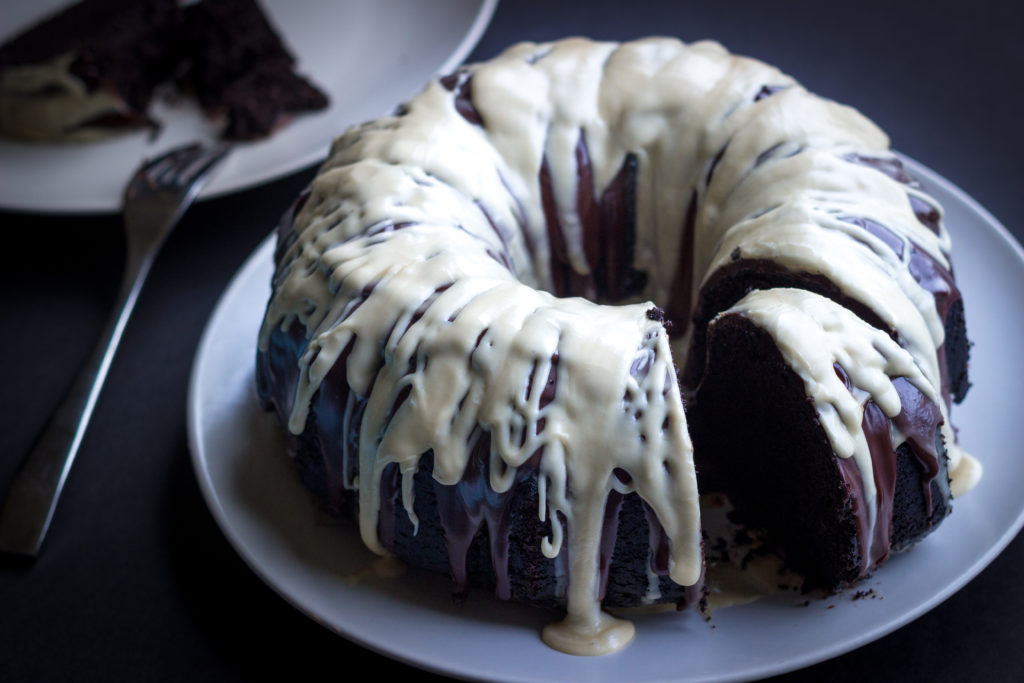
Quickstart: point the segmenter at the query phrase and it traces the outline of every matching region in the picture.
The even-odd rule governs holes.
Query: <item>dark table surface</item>
[[[262,186],[200,203],[191,210],[165,246],[135,311],[69,480],[42,554],[34,563],[0,560],[0,680],[242,680],[284,675],[292,679],[349,671],[366,664],[376,673],[426,675],[353,645],[292,608],[258,578],[232,550],[204,503],[190,463],[185,421],[187,384],[197,342],[220,292],[313,173],[310,168]],[[918,2],[863,0],[856,2],[582,2],[503,2],[470,59],[487,59],[511,42],[581,35],[613,40],[667,33],[688,41],[713,37],[736,52],[759,57],[796,76],[811,90],[859,108],[890,134],[895,148],[933,168],[972,195],[1022,241],[1024,206],[1024,48],[1018,39],[1024,24],[1010,2]],[[56,216],[0,213],[2,246],[0,338],[3,366],[0,393],[0,490],[5,490],[19,462],[97,335],[117,289],[124,250],[117,216]],[[1024,586],[1020,580],[1024,540],[1018,537],[986,570],[943,604],[898,631],[846,655],[785,676],[788,680],[1024,680]],[[1007,306],[1020,306],[1020,292],[1005,292]],[[685,643],[679,643],[680,667],[685,668]]]

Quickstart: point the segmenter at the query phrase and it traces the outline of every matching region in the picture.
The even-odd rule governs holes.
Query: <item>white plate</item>
[[[330,140],[351,124],[390,113],[396,104],[412,95],[434,75],[451,71],[464,60],[483,33],[499,0],[374,0],[318,1],[260,0],[264,8],[297,59],[299,71],[310,76],[331,97],[329,109],[298,117],[267,140],[239,145],[200,194],[202,199],[247,188],[314,164],[326,156]],[[37,212],[118,212],[124,184],[141,161],[179,144],[197,140],[211,140],[216,133],[192,101],[183,99],[175,104],[159,103],[153,110],[165,127],[153,142],[145,131],[90,144],[27,144],[0,138],[0,208]],[[1,0],[0,43],[70,0]]]
[[[372,559],[353,530],[326,522],[292,470],[274,420],[258,408],[253,383],[255,340],[269,290],[273,244],[266,242],[249,259],[224,294],[205,331],[193,369],[188,414],[195,469],[206,500],[228,539],[258,575],[299,609],[330,628],[367,647],[421,667],[456,676],[512,681],[732,680],[766,676],[792,670],[844,653],[878,638],[923,614],[966,584],[1006,546],[1024,523],[1024,461],[1017,454],[1024,363],[1016,340],[1024,338],[1024,308],[1004,305],[1005,292],[1024,292],[1024,251],[991,215],[948,181],[912,162],[910,168],[943,204],[956,246],[955,264],[963,293],[973,348],[971,366],[973,387],[965,404],[954,412],[964,446],[982,460],[986,472],[977,488],[955,502],[953,515],[936,532],[910,552],[893,558],[866,585],[885,599],[854,601],[848,594],[794,609],[795,597],[783,596],[715,612],[712,628],[693,613],[670,613],[637,618],[637,639],[621,653],[591,659],[560,654],[542,644],[537,634],[550,615],[541,611],[500,602],[478,590],[461,607],[451,604],[446,578],[410,571],[402,580],[353,579]],[[666,652],[685,653],[683,666]]]

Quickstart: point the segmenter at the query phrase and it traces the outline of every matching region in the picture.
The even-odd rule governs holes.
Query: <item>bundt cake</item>
[[[807,584],[833,591],[859,581],[895,551],[921,539],[948,514],[951,497],[969,488],[980,474],[976,461],[957,447],[948,409],[967,391],[967,337],[940,208],[906,172],[880,130],[855,110],[815,96],[773,67],[729,53],[717,43],[655,38],[620,44],[576,39],[513,46],[500,56],[435,80],[392,115],[354,127],[336,140],[317,177],[279,224],[272,291],[260,335],[256,374],[259,396],[283,423],[301,478],[338,515],[354,517],[369,548],[452,576],[456,596],[476,584],[500,597],[565,608],[565,619],[544,629],[545,642],[569,653],[611,652],[630,641],[633,626],[602,611],[603,607],[700,603],[704,570],[698,490],[728,495],[740,522],[764,531]]]

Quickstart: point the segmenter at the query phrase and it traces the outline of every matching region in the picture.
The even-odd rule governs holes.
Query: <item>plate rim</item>
[[[386,648],[352,630],[340,628],[301,604],[269,575],[238,537],[228,521],[207,468],[199,433],[200,405],[198,394],[202,371],[202,362],[212,338],[215,319],[222,314],[233,290],[249,271],[260,266],[260,260],[273,250],[274,234],[269,234],[248,256],[219,297],[208,319],[195,354],[189,381],[187,407],[188,440],[193,467],[205,501],[229,543],[255,574],[274,591],[303,614],[348,640],[379,654],[415,667],[450,676],[482,676],[442,661],[428,661]],[[1024,527],[1024,502],[1017,508],[1015,518],[991,545],[955,578],[926,600],[833,646],[792,656],[776,663],[755,665],[726,676],[710,676],[685,680],[719,680],[740,681],[792,672],[845,654],[886,636],[927,613],[956,593],[976,577],[1003,552]],[[937,186],[975,213],[1013,253],[1017,267],[1024,271],[1024,248],[999,220],[960,187],[937,172],[904,154],[897,152],[914,176],[932,187]],[[500,680],[523,681],[531,679],[512,673]]]

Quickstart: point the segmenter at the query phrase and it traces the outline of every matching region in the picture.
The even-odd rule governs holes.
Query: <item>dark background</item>
[[[354,646],[293,609],[253,574],[228,545],[203,502],[190,464],[185,425],[186,382],[202,328],[224,286],[312,174],[310,169],[263,186],[202,203],[190,210],[159,258],[126,333],[41,555],[34,564],[0,559],[0,679],[9,681],[94,680],[245,680],[280,675],[289,677],[344,676],[365,663],[373,674],[423,674]],[[812,91],[858,107],[889,133],[895,148],[934,169],[975,197],[1022,241],[1024,121],[1024,49],[1019,41],[1024,25],[1012,3],[976,2],[589,2],[504,0],[471,59],[487,59],[512,42],[578,35],[620,40],[654,34],[720,41],[735,52],[758,57],[794,75]],[[37,217],[0,212],[0,350],[0,491],[5,490],[18,463],[98,334],[117,288],[124,246],[118,217]],[[1024,671],[1024,589],[1020,582],[1024,540],[1018,538],[973,582],[931,612],[887,637],[837,659],[785,676],[785,680],[1020,680]],[[1006,292],[1006,306],[1020,306],[1020,292]],[[685,670],[686,644],[675,655]]]

